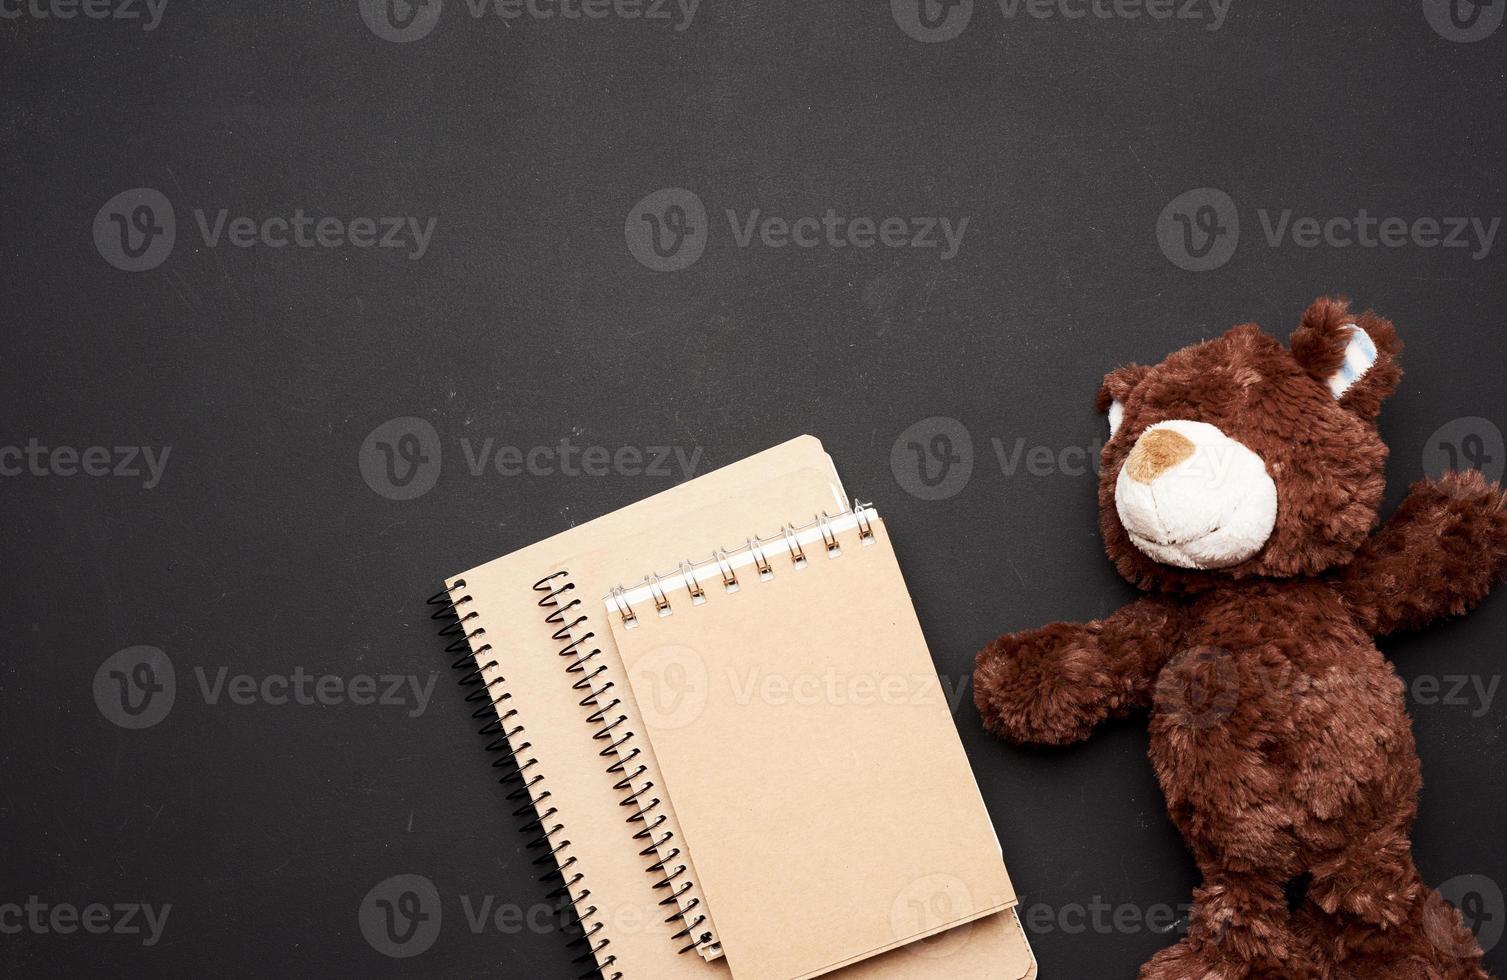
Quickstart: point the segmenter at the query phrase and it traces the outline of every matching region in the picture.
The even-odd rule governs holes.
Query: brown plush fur
[[[1151,759],[1174,821],[1188,842],[1202,875],[1187,937],[1143,966],[1142,980],[1228,980],[1272,977],[1329,980],[1476,980],[1486,977],[1474,937],[1413,866],[1409,836],[1421,780],[1402,684],[1373,638],[1467,611],[1507,572],[1507,494],[1472,471],[1421,483],[1375,535],[1386,451],[1374,425],[1382,402],[1399,383],[1399,343],[1391,324],[1371,313],[1355,316],[1342,299],[1323,299],[1306,313],[1288,349],[1253,325],[1238,326],[1216,340],[1176,352],[1156,367],[1130,366],[1110,373],[1098,397],[1101,411],[1115,398],[1124,404],[1123,422],[1103,451],[1099,499],[1105,548],[1123,576],[1149,593],[1100,622],[1059,624],[1000,637],[977,655],[976,700],[988,729],[1016,742],[1061,745],[1084,739],[1104,720],[1150,709]],[[1279,491],[1277,524],[1262,550],[1238,565],[1211,572],[1158,564],[1134,547],[1115,510],[1116,478],[1140,433],[1169,418],[1209,422],[1260,455]],[[1357,323],[1377,344],[1377,363],[1337,401],[1323,381],[1341,362],[1349,323]],[[1295,910],[1285,889],[1296,881],[1308,884]]]

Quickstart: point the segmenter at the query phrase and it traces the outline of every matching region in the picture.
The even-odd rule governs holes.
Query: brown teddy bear
[[[1320,299],[1306,312],[1287,349],[1252,324],[1173,354],[1156,367],[1125,366],[1107,375],[1098,398],[1112,431],[1102,454],[1099,499],[1106,550],[1123,576],[1147,594],[1099,622],[1053,625],[1000,637],[977,655],[976,701],[988,729],[1015,742],[1060,745],[1085,739],[1099,722],[1150,708],[1150,755],[1172,818],[1189,844],[1202,875],[1184,940],[1156,955],[1139,973],[1146,980],[1232,980],[1246,978],[1485,978],[1479,948],[1457,912],[1420,879],[1408,839],[1422,780],[1401,682],[1373,639],[1465,612],[1507,571],[1507,495],[1473,471],[1417,483],[1396,513],[1375,533],[1387,452],[1374,424],[1383,401],[1398,385],[1400,344],[1390,323],[1371,313],[1355,316],[1342,299]]]

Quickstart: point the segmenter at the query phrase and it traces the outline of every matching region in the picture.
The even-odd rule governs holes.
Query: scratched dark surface
[[[0,321],[0,447],[93,447],[171,450],[159,477],[68,475],[67,453],[34,470],[2,455],[4,656],[0,663],[0,969],[7,976],[575,975],[544,896],[426,616],[422,600],[449,574],[804,431],[821,436],[851,488],[886,514],[941,674],[965,682],[976,648],[1000,631],[1107,613],[1132,595],[1103,557],[1080,452],[1104,431],[1092,400],[1102,372],[1254,319],[1285,337],[1315,295],[1341,290],[1393,317],[1407,342],[1405,384],[1385,410],[1390,507],[1444,442],[1499,474],[1507,389],[1503,369],[1504,242],[1433,248],[1415,219],[1476,217],[1484,230],[1507,209],[1506,28],[1473,43],[1502,8],[1444,4],[1234,3],[1199,20],[1036,18],[977,0],[965,31],[934,44],[909,37],[887,3],[703,2],[689,19],[503,19],[448,0],[425,38],[394,44],[366,25],[357,3],[167,4],[158,22],[49,18],[9,0],[0,19]],[[1021,893],[1044,978],[1126,977],[1174,935],[1143,924],[1186,901],[1196,877],[1147,764],[1144,723],[1119,724],[1067,752],[1019,751],[987,738],[966,695],[956,718]],[[1506,697],[1486,696],[1502,673],[1507,594],[1467,618],[1385,646],[1409,683],[1426,781],[1415,851],[1428,880],[1507,883]],[[795,219],[835,215],[903,218],[907,242],[933,218],[968,219],[959,247],[829,245],[740,244],[724,212]],[[694,191],[707,210],[705,253],[680,272],[654,272],[629,249],[636,201],[668,187]],[[1159,215],[1180,194],[1209,186],[1236,201],[1242,229],[1233,258],[1197,273],[1201,243],[1174,261],[1158,242]],[[399,873],[428,879],[443,910],[431,946],[394,959],[362,933],[362,902]],[[557,446],[563,437],[582,447],[679,447],[688,463],[600,476],[470,466],[478,453]],[[955,419],[972,440],[972,475],[942,500],[890,456],[905,430],[934,416]],[[111,719],[111,684],[158,678],[105,662],[138,645],[162,650],[177,678],[170,713],[140,730]],[[1360,214],[1407,219],[1401,247],[1307,246],[1296,220]],[[432,480],[382,493],[384,444],[409,468],[430,447],[378,427],[410,416],[429,423],[444,457]],[[94,904],[171,907],[159,933],[53,929]],[[234,218],[295,218],[298,211],[343,221],[288,247],[253,246]],[[410,216],[433,231],[422,248],[364,247],[363,217]],[[152,262],[166,215],[123,192],[150,187],[174,205],[176,240],[160,266],[132,273],[110,263]],[[339,703],[277,703],[298,674],[334,677]],[[1234,233],[1207,197],[1182,211],[1196,234]],[[1501,933],[1502,909],[1488,888],[1469,898],[1484,936]],[[384,705],[390,674],[433,695]],[[466,910],[512,910],[474,929]]]

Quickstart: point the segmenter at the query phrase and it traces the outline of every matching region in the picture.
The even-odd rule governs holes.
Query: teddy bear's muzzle
[[[1260,456],[1209,423],[1173,419],[1154,425],[1141,434],[1117,476],[1115,499],[1118,515],[1136,547],[1157,561],[1183,568],[1210,569],[1234,566],[1258,553],[1274,529],[1277,509],[1277,490]]]

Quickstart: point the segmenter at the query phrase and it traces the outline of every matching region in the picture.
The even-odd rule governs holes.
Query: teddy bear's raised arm
[[[999,637],[978,654],[974,678],[975,700],[987,728],[999,736],[1021,743],[1063,745],[1085,739],[1100,722],[1151,706],[1158,673],[1177,648],[1179,617],[1177,603],[1163,596],[1145,596],[1103,619],[1081,624],[1060,623]]]
[[[1507,571],[1507,496],[1499,485],[1489,484],[1478,471],[1449,472],[1438,480],[1420,480],[1390,519],[1362,545],[1337,582],[1359,621],[1376,637],[1402,630],[1420,628],[1447,616],[1463,614],[1483,599]]]

